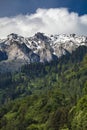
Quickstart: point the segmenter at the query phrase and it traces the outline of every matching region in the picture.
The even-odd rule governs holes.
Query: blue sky
[[[12,33],[16,33],[23,36],[28,37],[38,32],[42,32],[48,34],[63,34],[68,33],[66,34],[75,33],[79,35],[87,35],[87,0],[0,0],[0,38],[5,38],[8,34]]]
[[[73,11],[78,13],[80,15],[87,14],[87,0],[0,0],[0,17],[9,16],[14,16],[20,14],[34,13],[35,12],[37,8],[54,8],[65,7],[69,9],[69,11]]]

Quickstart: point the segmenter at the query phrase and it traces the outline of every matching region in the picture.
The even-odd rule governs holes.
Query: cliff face
[[[49,62],[56,59],[60,58],[62,56],[67,54],[68,53],[73,53],[71,52],[80,46],[85,45],[83,46],[87,46],[87,37],[85,36],[78,36],[74,34],[66,35],[67,34],[59,35],[55,35],[47,36],[42,33],[38,33],[36,34],[32,37],[26,38],[13,33],[9,35],[8,35],[6,39],[4,39],[0,40],[0,71],[4,71],[11,70],[11,71],[18,70],[23,64],[35,62]]]

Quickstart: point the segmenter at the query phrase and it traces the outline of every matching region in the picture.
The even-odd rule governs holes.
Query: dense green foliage
[[[20,71],[21,72],[10,73],[6,73],[0,74],[0,107],[1,105],[0,112],[0,130],[54,130],[87,130],[87,48],[83,46],[81,47],[80,47],[70,55],[64,56],[58,61],[53,62],[44,64],[40,63],[35,63],[28,65],[23,66]]]

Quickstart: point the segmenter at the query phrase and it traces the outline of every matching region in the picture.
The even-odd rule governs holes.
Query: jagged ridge
[[[57,35],[46,36],[45,34],[38,32],[32,37],[26,38],[13,33],[7,36],[7,38],[5,39],[0,40],[0,71],[3,71],[3,67],[5,72],[6,69],[6,71],[8,70],[12,71],[17,70],[24,64],[34,62],[49,62],[56,59],[56,60],[62,56],[72,52],[74,50],[80,46],[85,45],[83,46],[87,46],[87,37],[85,36],[78,36],[74,34],[66,35],[67,34]]]

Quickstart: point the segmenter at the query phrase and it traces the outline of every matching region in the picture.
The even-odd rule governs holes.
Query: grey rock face
[[[66,35],[67,34],[60,35],[56,35],[46,36],[45,34],[38,32],[40,33],[36,33],[33,37],[26,38],[13,33],[7,36],[7,38],[5,39],[0,40],[0,71],[13,71],[17,70],[24,64],[28,63],[28,64],[32,62],[49,62],[56,59],[61,57],[62,55],[66,55],[68,53],[73,53],[71,52],[80,46],[84,45],[87,46],[87,37],[85,36],[78,36],[74,34]]]

